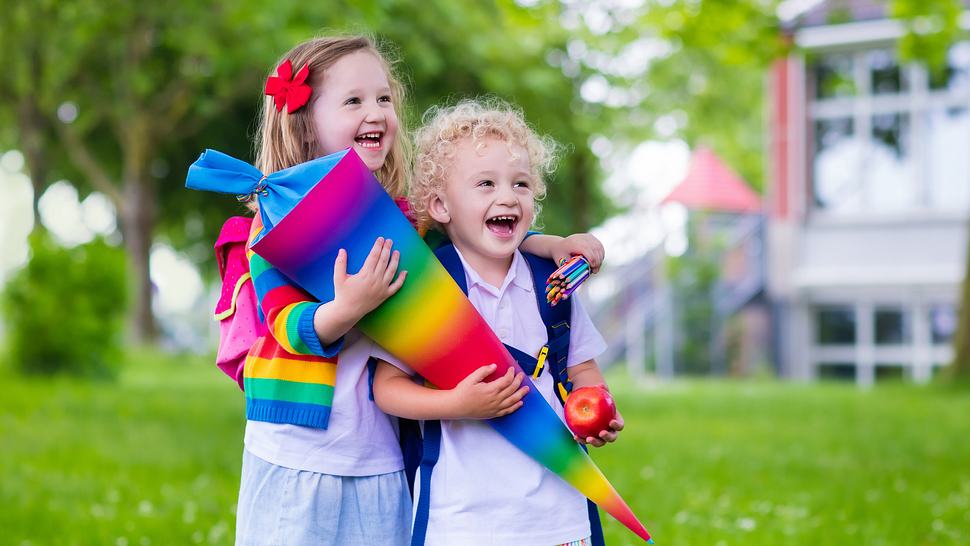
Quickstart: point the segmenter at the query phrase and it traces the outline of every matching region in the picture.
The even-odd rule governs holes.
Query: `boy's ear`
[[[428,209],[428,212],[432,219],[436,221],[439,224],[444,225],[450,222],[450,215],[446,204],[441,195],[436,193],[431,199]]]

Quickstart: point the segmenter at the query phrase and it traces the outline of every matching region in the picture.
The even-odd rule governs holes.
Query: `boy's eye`
[[[486,187],[490,187],[494,185],[493,181],[489,180],[482,180],[477,184],[480,186]]]
[[[354,104],[360,104],[361,100],[357,97],[353,97],[346,99],[344,103],[345,105]]]

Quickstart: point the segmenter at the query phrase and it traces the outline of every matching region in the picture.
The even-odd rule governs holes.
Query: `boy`
[[[518,249],[534,219],[537,201],[545,192],[543,178],[554,160],[554,143],[535,135],[518,112],[507,106],[489,107],[465,100],[454,107],[435,110],[429,123],[418,132],[416,167],[411,199],[417,218],[443,229],[454,246],[442,250],[456,254],[462,269],[469,299],[503,342],[528,355],[538,355],[549,339],[537,304],[534,281],[529,265]],[[580,493],[517,449],[479,419],[495,414],[494,408],[480,412],[455,391],[439,391],[414,383],[409,369],[381,362],[375,375],[374,400],[386,413],[416,420],[441,419],[439,453],[429,484],[422,484],[422,494],[429,494],[427,515],[417,514],[414,535],[425,537],[426,544],[535,544],[539,545],[590,544],[591,526],[586,500]],[[573,300],[567,367],[570,382],[576,387],[606,383],[594,360],[605,348],[605,343],[578,302]],[[533,383],[562,418],[562,406],[556,396],[553,376],[542,372]],[[597,446],[614,441],[623,424],[620,416],[598,437],[579,440]],[[513,412],[521,403],[503,409]]]

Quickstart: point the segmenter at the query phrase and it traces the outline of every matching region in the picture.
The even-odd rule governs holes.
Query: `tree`
[[[250,3],[226,3],[205,6],[189,2],[137,5],[125,2],[78,1],[18,3],[0,18],[0,31],[4,47],[4,66],[14,66],[15,76],[0,88],[6,101],[0,108],[1,118],[14,119],[38,199],[54,170],[74,174],[73,179],[108,196],[117,209],[134,285],[133,334],[137,340],[150,341],[155,334],[148,260],[158,213],[159,174],[151,172],[160,165],[158,151],[194,134],[258,85],[261,69],[251,61],[261,51],[274,49],[271,41],[252,40],[277,24],[273,16],[249,17]]]
[[[447,96],[492,93],[522,104],[535,124],[572,148],[560,178],[571,180],[568,191],[554,192],[547,210],[561,209],[570,194],[581,212],[575,216],[551,214],[550,227],[557,230],[592,224],[599,215],[588,210],[605,203],[596,190],[594,163],[589,159],[585,129],[562,114],[576,104],[575,83],[545,62],[546,53],[564,39],[555,24],[558,4],[551,1],[527,10],[511,1],[463,6],[441,0],[416,5],[405,1],[345,6],[337,14],[298,2],[278,2],[271,10],[255,2],[173,3],[136,6],[127,2],[82,0],[59,2],[18,3],[0,17],[4,66],[11,67],[15,77],[0,86],[0,119],[17,127],[14,134],[0,132],[0,138],[24,149],[37,198],[56,173],[78,183],[83,191],[98,190],[109,197],[117,209],[134,285],[132,331],[136,340],[149,340],[155,335],[148,264],[150,248],[158,227],[173,243],[190,247],[197,258],[211,253],[204,242],[231,206],[198,206],[213,201],[181,190],[185,167],[205,144],[245,156],[264,74],[282,51],[324,29],[367,29],[397,44],[412,79],[417,112]],[[205,229],[185,229],[201,222]]]

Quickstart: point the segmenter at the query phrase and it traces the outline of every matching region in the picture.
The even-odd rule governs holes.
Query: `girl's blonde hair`
[[[470,139],[476,150],[482,149],[486,138],[497,138],[511,147],[516,144],[527,150],[532,178],[537,219],[541,211],[539,201],[545,197],[546,187],[544,177],[553,173],[560,147],[551,137],[537,134],[527,123],[519,109],[502,100],[491,98],[475,100],[465,99],[452,106],[434,106],[425,113],[422,126],[415,134],[415,167],[411,182],[410,205],[421,227],[438,227],[428,213],[428,207],[435,194],[444,189],[445,181],[457,148],[465,139]]]
[[[271,96],[266,96],[263,100],[256,142],[257,168],[268,174],[314,159],[318,156],[318,138],[313,125],[312,108],[320,87],[325,83],[326,71],[344,56],[360,51],[370,52],[380,61],[385,70],[391,91],[391,99],[400,122],[400,129],[382,167],[376,174],[386,190],[395,198],[403,196],[406,190],[410,149],[410,141],[402,134],[405,124],[402,118],[405,89],[392,70],[393,64],[369,37],[358,35],[352,36],[315,38],[297,45],[284,55],[274,66],[270,75],[275,74],[276,67],[285,60],[290,60],[294,73],[307,63],[310,74],[307,82],[313,90],[309,103],[295,112],[277,111]]]

